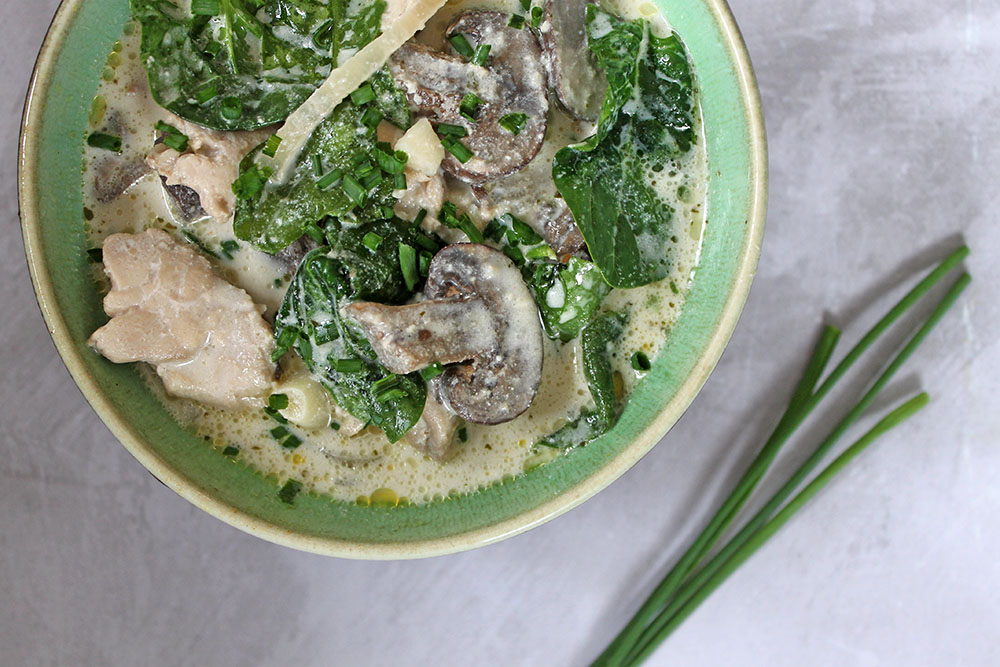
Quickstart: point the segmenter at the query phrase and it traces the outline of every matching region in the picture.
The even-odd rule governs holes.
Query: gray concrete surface
[[[909,281],[960,234],[972,245],[975,284],[960,306],[931,337],[891,393],[897,397],[921,385],[935,397],[932,406],[865,455],[721,588],[654,657],[650,664],[702,666],[1000,665],[1000,419],[997,408],[1000,312],[997,298],[1000,203],[1000,7],[995,0],[732,1],[756,64],[764,99],[772,156],[771,208],[760,273],[731,346],[694,406],[656,449],[612,487],[569,514],[522,536],[478,551],[420,562],[370,563],[325,559],[269,545],[201,513],[152,479],[111,436],[75,388],[49,340],[33,299],[19,239],[15,193],[16,131],[30,66],[56,2],[16,0],[17,11],[0,25],[2,122],[0,285],[3,377],[0,386],[0,663],[7,665],[581,665],[594,656],[624,622],[759,442],[805,356],[824,313],[847,326],[849,340],[886,302],[875,295]]]

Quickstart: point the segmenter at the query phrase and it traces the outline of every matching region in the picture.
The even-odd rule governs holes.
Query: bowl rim
[[[738,255],[737,270],[711,338],[672,399],[627,447],[590,476],[551,499],[520,515],[463,533],[415,542],[364,543],[305,535],[258,518],[209,495],[183,477],[157,455],[132,428],[87,372],[56,301],[54,286],[43,269],[41,229],[31,221],[38,219],[38,187],[32,167],[36,146],[41,114],[34,112],[38,100],[44,99],[50,83],[49,71],[76,10],[85,0],[61,0],[48,29],[34,66],[21,119],[18,161],[18,208],[27,263],[38,305],[54,344],[81,393],[120,442],[154,477],[198,508],[236,528],[273,543],[316,554],[356,559],[381,560],[432,557],[484,546],[530,530],[569,511],[607,487],[647,454],[688,408],[719,361],[737,325],[756,272],[764,232],[768,189],[768,155],[761,100],[748,50],[726,0],[703,0],[721,32],[739,82],[741,107],[748,123],[749,178],[753,188],[748,201],[747,231]]]

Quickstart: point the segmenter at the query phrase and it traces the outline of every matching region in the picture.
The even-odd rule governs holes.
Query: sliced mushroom
[[[185,185],[168,185],[166,177],[160,176],[161,181],[177,220],[182,223],[187,224],[205,218],[207,214],[202,206],[198,193]]]
[[[416,112],[429,117],[436,123],[445,123],[463,126],[469,134],[461,140],[474,154],[464,165],[450,153],[442,164],[445,170],[467,183],[483,184],[517,172],[530,162],[541,148],[547,126],[548,103],[541,47],[532,31],[508,28],[509,15],[501,12],[480,10],[462,14],[449,26],[448,35],[463,34],[475,45],[489,44],[492,49],[484,66],[475,65],[459,57],[438,52],[415,42],[407,43],[394,54],[390,62],[390,70]],[[482,101],[476,112],[476,122],[471,122],[460,114],[461,101],[467,93],[475,93]],[[520,132],[515,134],[499,125],[499,120],[510,113],[524,113],[528,118]]]
[[[418,421],[405,436],[406,441],[417,450],[440,462],[450,458],[456,453],[455,436],[459,421],[457,417],[440,402],[439,395],[440,384],[438,378],[428,382],[427,397],[423,413]]]
[[[528,409],[535,397],[541,378],[543,355],[542,331],[535,303],[517,268],[510,259],[498,251],[483,245],[471,244],[456,244],[443,249],[432,261],[424,293],[427,298],[436,299],[460,296],[474,296],[482,300],[490,311],[498,344],[490,350],[464,363],[448,366],[440,377],[440,396],[443,404],[461,417],[473,423],[498,424],[512,420]]]
[[[586,29],[586,9],[589,0],[546,0],[540,31],[540,40],[545,53],[544,62],[551,86],[555,91],[559,101],[569,114],[576,118],[591,121],[597,121],[608,84],[602,69],[598,66],[588,45]]]
[[[102,156],[95,165],[94,174],[93,190],[96,198],[100,203],[108,203],[125,193],[132,186],[150,171],[143,161],[134,159],[125,159],[117,155]]]
[[[497,347],[497,338],[493,323],[493,315],[482,299],[464,296],[424,301],[415,304],[400,306],[391,306],[367,302],[356,302],[345,307],[343,312],[361,325],[381,364],[393,373],[408,374],[436,363],[449,364],[470,360]]]

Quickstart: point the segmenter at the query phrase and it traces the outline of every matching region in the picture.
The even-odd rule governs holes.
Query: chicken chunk
[[[271,128],[252,131],[220,132],[207,129],[172,115],[169,120],[170,124],[188,137],[187,151],[181,153],[161,143],[156,145],[146,159],[146,164],[166,179],[166,185],[183,185],[195,191],[199,196],[202,208],[215,219],[224,222],[231,218],[235,209],[236,199],[231,186],[238,176],[238,166],[243,157],[252,149],[267,139],[272,133]]]
[[[227,408],[260,407],[271,390],[276,369],[270,357],[274,349],[272,331],[261,315],[265,307],[255,304],[247,293],[215,275],[208,261],[161,230],[149,230],[139,235],[115,234],[106,239],[103,249],[104,266],[113,287],[104,300],[104,309],[112,319],[92,335],[88,344],[114,363],[145,361],[154,365],[169,394]]]

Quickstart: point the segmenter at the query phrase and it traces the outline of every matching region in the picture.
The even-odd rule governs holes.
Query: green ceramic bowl
[[[512,481],[468,495],[425,505],[394,508],[361,507],[303,493],[292,507],[278,500],[276,482],[233,462],[178,426],[142,383],[134,367],[108,363],[86,347],[87,338],[104,320],[100,299],[90,277],[81,214],[81,157],[89,106],[107,53],[129,16],[128,0],[63,0],[39,55],[24,111],[19,168],[19,193],[22,227],[30,270],[41,309],[57,348],[76,382],[102,419],[144,467],[190,502],[228,523],[267,540],[315,553],[355,558],[383,559],[431,556],[473,548],[517,534],[565,512],[608,485],[648,452],[677,420],[705,382],[733,332],[755,272],[764,225],[767,175],[765,138],[758,93],[747,52],[725,0],[657,0],[689,48],[700,85],[709,156],[709,204],[702,259],[682,313],[652,371],[632,395],[618,425],[605,437]]]

